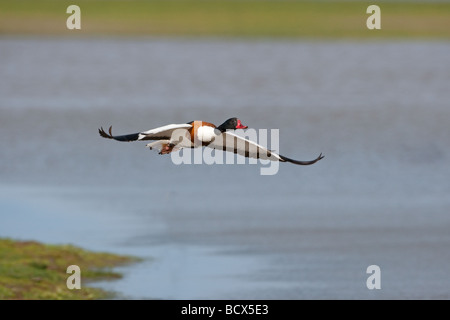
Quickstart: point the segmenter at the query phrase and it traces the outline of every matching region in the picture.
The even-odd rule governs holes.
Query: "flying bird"
[[[288,162],[299,165],[311,165],[325,157],[320,154],[316,159],[308,161],[301,161],[288,158],[266,148],[252,141],[239,136],[229,130],[246,129],[249,127],[243,125],[239,119],[234,117],[227,120],[219,126],[203,121],[193,121],[183,124],[171,124],[146,131],[118,136],[112,136],[112,125],[109,129],[107,134],[103,128],[99,128],[99,133],[102,137],[124,142],[151,140],[157,141],[145,145],[151,149],[156,148],[160,154],[167,154],[185,148],[193,148],[203,146],[219,150],[231,152],[247,157],[252,158],[284,162]]]

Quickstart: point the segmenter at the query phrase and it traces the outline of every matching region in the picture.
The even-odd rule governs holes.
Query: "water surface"
[[[186,40],[180,39],[68,39],[4,38],[0,38],[0,236],[57,243],[71,243],[91,249],[138,255],[146,260],[120,269],[126,275],[122,280],[99,284],[125,298],[186,299],[343,299],[449,298],[448,264],[450,260],[449,176],[450,60],[450,44],[442,42],[343,42]],[[218,124],[235,115],[252,128],[280,129],[280,152],[291,158],[309,160],[323,152],[326,158],[313,166],[303,167],[283,163],[275,176],[260,176],[259,165],[174,165],[169,158],[144,149],[145,143],[120,143],[99,138],[97,128],[112,125],[116,134],[136,132],[171,123],[182,123],[198,119]],[[382,290],[366,289],[366,266],[378,264],[382,272]]]

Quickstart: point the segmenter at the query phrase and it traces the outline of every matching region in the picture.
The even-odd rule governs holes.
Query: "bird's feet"
[[[167,144],[163,144],[160,152],[159,153],[160,155],[167,154],[171,153],[175,145],[176,144],[169,143]]]

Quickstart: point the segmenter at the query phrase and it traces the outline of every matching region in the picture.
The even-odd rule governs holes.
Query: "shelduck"
[[[105,132],[103,128],[99,128],[99,133],[102,137],[124,142],[151,140],[157,141],[145,145],[151,149],[156,148],[160,154],[168,154],[174,151],[184,148],[194,148],[204,146],[219,150],[231,152],[247,157],[268,160],[284,162],[288,162],[299,165],[311,165],[324,158],[321,153],[316,159],[308,161],[301,161],[291,159],[276,153],[252,141],[239,136],[229,130],[246,129],[249,127],[243,125],[239,119],[234,117],[227,120],[218,127],[211,123],[203,121],[193,121],[183,124],[171,124],[146,131],[136,133],[117,136],[112,136],[112,126],[108,129],[109,133]]]

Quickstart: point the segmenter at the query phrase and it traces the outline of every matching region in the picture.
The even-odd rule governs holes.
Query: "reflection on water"
[[[125,279],[101,285],[129,298],[254,298],[285,299],[318,298],[450,298],[447,270],[450,238],[448,163],[449,156],[450,44],[435,42],[372,43],[342,42],[243,41],[138,39],[28,39],[0,38],[0,179],[0,235],[58,243],[72,243],[92,249],[132,254],[146,258],[145,262],[124,268]],[[202,120],[218,124],[235,115],[252,128],[280,129],[280,152],[289,157],[308,160],[323,151],[325,159],[307,168],[283,163],[275,176],[260,176],[259,165],[174,165],[168,157],[144,149],[145,143],[121,143],[100,138],[96,128],[112,125],[116,134],[136,132],[166,124]],[[370,291],[365,288],[366,268],[375,263],[382,269],[382,291]]]

